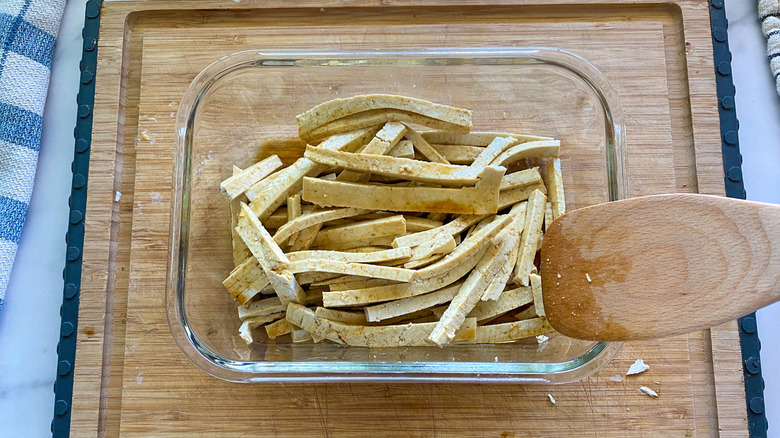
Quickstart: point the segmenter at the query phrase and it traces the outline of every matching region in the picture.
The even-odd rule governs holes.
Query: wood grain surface
[[[587,58],[614,84],[626,115],[626,166],[631,196],[671,192],[723,193],[723,176],[707,2],[681,1],[675,3],[591,2],[585,5],[565,2],[451,1],[447,3],[398,1],[296,2],[294,9],[282,1],[185,1],[103,2],[90,169],[71,433],[75,436],[286,436],[391,434],[405,436],[715,436],[745,436],[746,418],[738,338],[735,323],[681,337],[625,345],[616,358],[599,372],[580,382],[559,386],[464,384],[235,384],[213,378],[190,363],[172,339],[164,312],[175,133],[173,117],[183,92],[196,74],[219,57],[242,50],[408,48],[452,46],[551,46],[569,49]],[[637,357],[651,365],[649,372],[615,382],[610,377],[622,374]],[[657,399],[636,393],[639,385],[651,386],[661,394]],[[550,405],[546,394],[554,394],[558,404]],[[116,191],[123,193],[120,202],[114,202]],[[214,211],[224,207],[215,199]]]

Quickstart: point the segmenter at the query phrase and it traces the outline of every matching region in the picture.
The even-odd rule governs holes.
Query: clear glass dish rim
[[[394,51],[268,51],[252,50],[237,52],[218,59],[198,74],[183,95],[176,117],[177,148],[175,156],[174,185],[169,233],[169,251],[165,303],[168,325],[177,344],[191,362],[212,376],[233,382],[317,382],[356,381],[506,383],[565,383],[580,380],[601,368],[620,350],[621,343],[597,342],[589,351],[572,360],[544,363],[444,362],[270,361],[236,361],[223,358],[206,347],[188,325],[184,300],[184,284],[178,275],[186,269],[187,230],[182,230],[182,217],[189,214],[189,200],[184,189],[189,183],[190,155],[196,111],[201,100],[212,86],[224,77],[242,68],[264,66],[331,65],[334,60],[360,66],[360,61],[382,59],[415,58],[437,62],[452,63],[457,59],[499,64],[512,60],[516,64],[549,64],[569,70],[584,80],[600,100],[604,112],[607,143],[607,167],[610,201],[626,198],[628,187],[624,174],[624,126],[622,108],[615,90],[600,71],[585,58],[563,49],[547,47],[481,47],[477,48],[440,48]]]

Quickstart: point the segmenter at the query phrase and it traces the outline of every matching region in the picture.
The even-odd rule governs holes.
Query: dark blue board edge
[[[87,184],[93,116],[92,111],[94,103],[99,19],[102,0],[89,0],[86,5],[83,35],[83,52],[80,64],[80,86],[77,98],[77,119],[74,131],[75,144],[74,149],[72,188],[69,200],[69,224],[66,236],[67,253],[63,276],[64,282],[63,301],[60,309],[61,319],[60,339],[57,346],[58,361],[54,388],[55,398],[53,418],[51,428],[53,437],[68,437],[70,432],[71,406],[73,390],[73,372],[75,360],[82,261],[81,255],[84,239],[84,220],[87,198]]]
[[[735,104],[735,90],[731,74],[731,53],[729,49],[727,29],[728,24],[723,0],[710,0],[710,13],[714,61],[721,134],[725,192],[729,198],[747,199],[741,169],[742,159],[739,146],[738,133],[739,123],[737,119]],[[761,372],[760,351],[760,341],[757,329],[756,314],[752,313],[738,320],[745,390],[748,431],[751,438],[767,437],[768,423],[766,418],[763,394],[764,382]]]
[[[68,231],[66,235],[67,253],[63,277],[64,281],[63,302],[60,311],[62,319],[60,337],[57,347],[58,360],[56,380],[54,386],[55,399],[53,419],[51,425],[52,437],[69,437],[70,427],[77,326],[84,234],[84,216],[86,208],[88,174],[95,88],[94,83],[97,60],[97,44],[102,0],[88,0],[86,7],[84,28],[82,32],[84,39],[79,92],[77,96],[78,113],[74,136],[75,140],[72,187],[69,203],[70,210]],[[731,53],[728,46],[727,21],[723,0],[710,0],[710,13],[714,62],[718,100],[726,196],[741,199],[746,198],[741,168],[742,158],[739,148],[738,129],[734,97],[736,92],[731,76]],[[743,367],[749,433],[751,437],[767,437],[768,424],[765,414],[763,397],[764,383],[761,373],[760,346],[755,312],[738,319]]]

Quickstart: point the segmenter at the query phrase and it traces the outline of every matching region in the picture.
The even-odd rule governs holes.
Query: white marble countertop
[[[54,401],[53,389],[57,359],[55,350],[59,334],[59,306],[62,300],[63,283],[61,274],[65,259],[64,237],[67,229],[68,211],[67,200],[70,192],[73,145],[72,131],[76,118],[75,97],[78,91],[79,65],[81,54],[81,36],[85,1],[68,1],[55,52],[48,100],[45,108],[42,143],[35,186],[27,220],[0,320],[0,437],[36,437],[49,435]],[[733,59],[732,68],[737,91],[736,106],[741,126],[739,131],[741,150],[744,157],[743,170],[748,199],[780,203],[780,99],[775,92],[773,80],[768,70],[764,40],[758,23],[756,0],[726,0],[726,11],[730,21],[729,38]],[[762,342],[763,371],[766,382],[766,410],[770,424],[769,437],[780,438],[780,324],[780,303],[758,312],[759,330]]]

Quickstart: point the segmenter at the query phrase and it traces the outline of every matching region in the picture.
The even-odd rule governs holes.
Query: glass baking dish
[[[330,343],[292,344],[288,336],[269,341],[262,330],[256,330],[256,342],[247,347],[236,332],[240,324],[235,303],[220,283],[233,269],[228,206],[219,192],[219,182],[230,175],[234,164],[242,168],[275,153],[288,165],[301,155],[305,146],[297,137],[296,115],[328,99],[371,93],[387,93],[411,96],[473,110],[473,130],[529,133],[560,138],[562,167],[569,210],[623,198],[628,191],[622,160],[624,146],[622,112],[615,92],[603,75],[585,59],[564,50],[549,48],[481,48],[386,52],[240,52],[217,60],[197,76],[183,97],[177,116],[178,147],[175,169],[175,193],[171,216],[171,245],[166,303],[169,325],[178,344],[192,362],[210,374],[226,380],[245,382],[293,381],[395,381],[561,383],[584,379],[609,361],[619,349],[619,344],[574,340],[554,333],[545,344],[533,338],[518,343],[377,349],[342,346]]]

